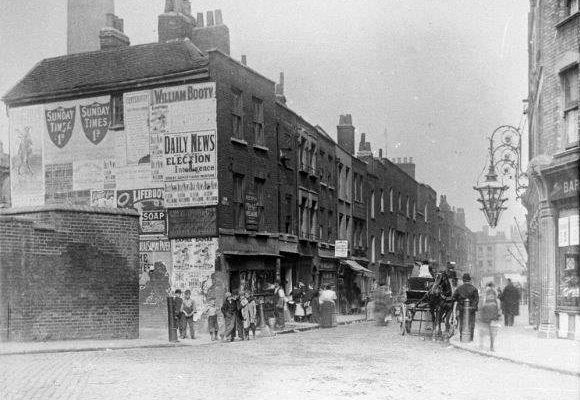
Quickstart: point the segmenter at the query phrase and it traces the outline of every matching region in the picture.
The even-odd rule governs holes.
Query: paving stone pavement
[[[7,355],[0,357],[0,399],[164,399],[183,396],[188,399],[207,399],[240,396],[255,399],[416,399],[420,398],[439,399],[580,399],[580,378],[531,368],[462,351],[413,336],[401,336],[395,326],[378,327],[370,322],[254,340],[229,343],[214,342],[209,345],[172,348],[141,348],[124,350],[43,354]]]

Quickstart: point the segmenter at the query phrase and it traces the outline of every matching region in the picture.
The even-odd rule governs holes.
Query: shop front
[[[369,296],[374,278],[375,274],[371,271],[354,260],[347,259],[340,261],[338,272],[338,290],[339,312],[342,314],[351,314],[360,312],[365,304],[365,298]]]
[[[579,261],[580,252],[579,239],[579,205],[578,196],[579,192],[578,163],[573,163],[562,168],[550,169],[546,174],[550,191],[550,198],[556,221],[555,283],[556,301],[555,311],[556,315],[556,325],[559,337],[580,340],[580,284]]]

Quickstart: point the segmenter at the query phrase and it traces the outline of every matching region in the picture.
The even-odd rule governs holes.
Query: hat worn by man
[[[471,280],[470,274],[468,273],[464,273],[462,277],[462,280],[465,282],[470,282]]]

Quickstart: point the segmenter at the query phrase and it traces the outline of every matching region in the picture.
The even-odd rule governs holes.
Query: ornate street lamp
[[[521,133],[517,128],[508,125],[504,125],[497,128],[492,134],[489,140],[489,165],[485,181],[474,187],[479,194],[477,201],[482,204],[482,210],[486,216],[489,226],[493,228],[496,227],[500,216],[503,211],[507,209],[504,205],[508,199],[503,196],[509,187],[498,180],[498,175],[495,169],[499,170],[500,175],[513,179],[515,183],[516,198],[521,197],[521,194],[527,187],[523,181],[526,175],[521,171]],[[497,134],[501,142],[496,146],[494,146],[494,140]]]

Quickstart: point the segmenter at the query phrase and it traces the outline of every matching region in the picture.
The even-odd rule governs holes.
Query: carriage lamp
[[[496,168],[501,176],[509,178],[515,182],[515,187],[516,199],[520,197],[527,187],[524,181],[526,177],[521,168],[521,134],[518,128],[508,125],[502,125],[493,132],[489,139],[489,162],[488,171],[485,177],[485,181],[473,187],[479,194],[477,201],[481,203],[483,212],[491,228],[496,227],[502,211],[506,210],[505,203],[508,199],[504,195],[509,187],[498,180],[498,174]],[[494,140],[499,137],[499,142],[496,146]]]

